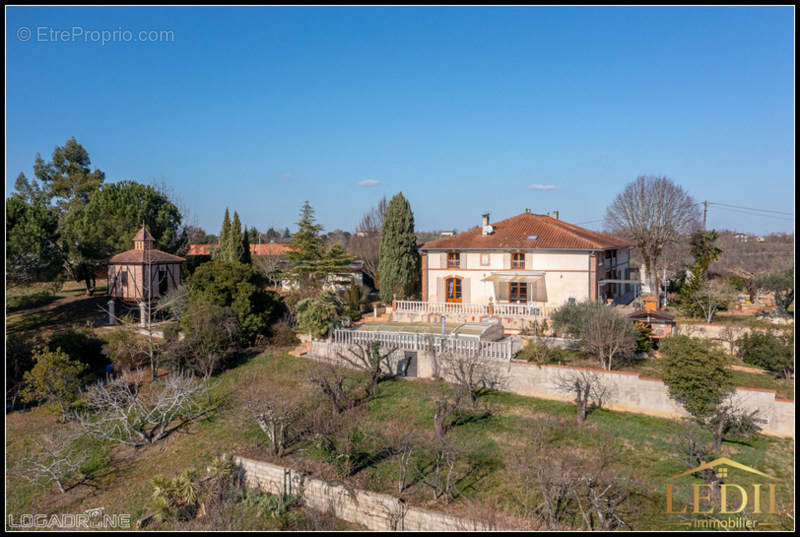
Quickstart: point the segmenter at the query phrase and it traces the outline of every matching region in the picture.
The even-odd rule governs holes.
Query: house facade
[[[422,262],[422,297],[418,304],[400,300],[397,317],[403,318],[402,310],[429,313],[449,314],[459,320],[470,321],[489,316],[508,317],[508,323],[518,326],[510,318],[536,318],[569,301],[599,300],[618,303],[631,301],[636,293],[635,285],[620,280],[629,280],[630,244],[618,238],[588,230],[559,220],[557,212],[548,215],[534,214],[527,210],[522,214],[491,224],[488,214],[483,215],[481,225],[463,233],[425,243],[421,248]]]

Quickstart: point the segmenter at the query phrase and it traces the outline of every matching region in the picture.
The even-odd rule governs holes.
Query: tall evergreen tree
[[[225,212],[225,213],[220,233],[217,247],[212,250],[212,258],[216,260],[219,259],[226,259],[228,254],[226,252],[230,252],[230,241],[231,223],[227,206]]]
[[[292,267],[286,274],[302,288],[320,288],[324,282],[330,275],[345,272],[347,266],[352,260],[338,243],[329,250],[326,247],[326,240],[320,234],[324,227],[316,223],[313,209],[307,200],[301,209],[297,232],[291,236],[290,249],[286,255]]]
[[[237,212],[235,210],[231,225],[230,242],[231,240],[230,249],[229,257],[225,260],[232,261],[240,261],[244,258],[242,225]]]
[[[242,255],[239,261],[245,264],[250,264],[252,259],[251,260],[250,245],[250,235],[246,226],[245,226],[243,231],[242,240]]]
[[[420,258],[417,250],[416,237],[414,230],[414,219],[409,202],[402,194],[398,192],[390,201],[386,210],[381,242],[379,250],[379,258],[378,272],[380,276],[380,287],[381,299],[386,303],[390,302],[395,294],[399,298],[406,298],[414,293],[420,267]]]

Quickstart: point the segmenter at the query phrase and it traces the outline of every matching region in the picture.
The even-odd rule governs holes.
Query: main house
[[[484,214],[480,226],[459,234],[425,243],[421,248],[422,260],[422,301],[400,301],[395,310],[399,319],[403,318],[403,311],[427,314],[449,314],[450,319],[468,321],[488,317],[537,317],[568,301],[598,300],[628,303],[634,296],[635,287],[629,281],[629,253],[631,244],[618,238],[588,230],[559,220],[557,211],[549,215],[534,214],[527,210],[522,214],[490,224],[489,214]]]

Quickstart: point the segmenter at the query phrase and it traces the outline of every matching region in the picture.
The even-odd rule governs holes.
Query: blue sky
[[[411,201],[418,229],[468,228],[480,223],[480,213],[490,211],[495,221],[529,209],[541,213],[559,209],[562,219],[576,223],[597,220],[624,185],[642,174],[668,175],[697,199],[793,213],[794,191],[794,10],[788,7],[666,8],[333,8],[126,8],[6,8],[6,194],[21,170],[30,176],[37,151],[47,158],[55,147],[74,135],[110,180],[164,181],[188,210],[188,220],[216,234],[226,206],[237,210],[246,225],[293,227],[303,200],[309,199],[325,229],[353,229],[363,212],[383,197],[402,191]],[[793,230],[793,219],[751,216],[711,206],[709,226],[758,233]],[[174,39],[160,42],[98,42],[94,31],[171,31]],[[83,32],[75,41],[53,41],[49,29]],[[32,30],[27,42],[20,39],[22,27]]]

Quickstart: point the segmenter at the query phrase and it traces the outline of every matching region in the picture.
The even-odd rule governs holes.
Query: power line
[[[737,209],[726,207],[718,207],[722,210],[729,211],[750,216],[755,216],[772,218],[782,220],[788,221],[792,221],[795,219],[793,217],[789,217],[772,214],[766,214],[748,211],[748,210]]]
[[[777,214],[789,216],[794,216],[794,214],[786,212],[771,210],[760,209],[727,204],[716,202],[710,202],[709,200],[708,204],[739,209],[743,209],[747,210],[752,211]]]

